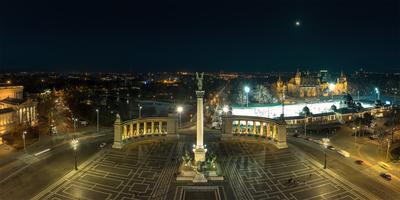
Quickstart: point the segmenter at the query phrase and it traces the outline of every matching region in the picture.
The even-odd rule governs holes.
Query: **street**
[[[331,170],[348,181],[362,188],[383,199],[395,199],[398,195],[400,191],[400,186],[397,180],[393,180],[389,182],[380,177],[378,173],[373,170],[371,170],[368,166],[355,164],[355,159],[351,158],[346,158],[340,155],[336,151],[332,151],[327,149],[326,151],[327,155],[327,169]],[[288,140],[289,148],[297,148],[301,151],[310,156],[322,164],[324,161],[324,157],[323,148],[319,145],[310,141],[305,140],[301,138],[294,138],[289,136]]]
[[[31,164],[19,161],[18,172],[15,176],[8,177],[9,173],[0,173],[3,174],[0,181],[0,187],[4,191],[9,191],[6,193],[4,192],[0,193],[0,199],[26,199],[30,198],[50,184],[74,169],[74,154],[69,142],[63,142],[65,143],[60,143],[50,151],[43,153],[29,160],[33,160]],[[78,165],[85,161],[100,150],[99,144],[105,142],[110,145],[113,138],[112,132],[109,130],[100,134],[95,133],[86,135],[79,138],[78,157]],[[0,171],[4,170],[2,165]]]

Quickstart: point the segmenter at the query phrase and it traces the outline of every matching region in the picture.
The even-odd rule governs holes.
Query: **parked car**
[[[102,142],[104,143],[101,143],[99,147],[102,148],[106,146],[106,143]]]
[[[363,161],[361,160],[356,160],[355,163],[359,165],[362,165],[363,163]]]
[[[390,174],[386,173],[381,173],[380,176],[389,181],[393,179],[392,178]]]

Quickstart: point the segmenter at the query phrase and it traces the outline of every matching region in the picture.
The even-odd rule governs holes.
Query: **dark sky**
[[[157,1],[153,0],[73,1],[52,0],[48,1],[18,0],[2,0],[0,36],[0,64],[3,71],[15,70],[86,71],[175,71],[179,70],[226,71],[289,71],[297,68],[308,69],[352,70],[362,67],[369,70],[400,71],[400,0],[375,0],[371,1],[333,0],[266,0],[252,1],[248,0],[236,1]],[[295,27],[295,20],[301,21],[301,26]]]

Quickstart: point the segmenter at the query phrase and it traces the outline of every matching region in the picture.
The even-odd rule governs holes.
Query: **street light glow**
[[[177,110],[178,113],[182,113],[183,111],[183,107],[182,106],[178,106],[177,109]]]
[[[332,92],[335,88],[335,84],[334,83],[330,83],[329,86],[329,88]]]
[[[229,111],[229,108],[226,104],[223,108],[223,112],[226,113]]]
[[[249,86],[245,86],[244,89],[245,92],[248,93],[250,92],[250,87]]]
[[[74,150],[76,150],[79,144],[79,143],[78,139],[73,139],[71,142],[71,146],[72,146]]]

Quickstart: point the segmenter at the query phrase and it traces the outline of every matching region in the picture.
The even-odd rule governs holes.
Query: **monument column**
[[[196,148],[203,148],[203,123],[204,125],[203,118],[203,101],[204,91],[196,91],[197,99],[197,136],[196,134],[197,139]]]
[[[196,145],[194,151],[195,158],[195,162],[201,162],[205,161],[205,157],[206,149],[204,148],[203,139],[204,132],[203,127],[204,124],[203,119],[203,99],[205,91],[203,89],[203,82],[202,84],[204,72],[203,74],[202,72],[200,76],[198,75],[200,74],[196,73],[197,85],[198,87],[196,91],[197,101],[197,119],[196,128],[197,126],[196,133]]]

